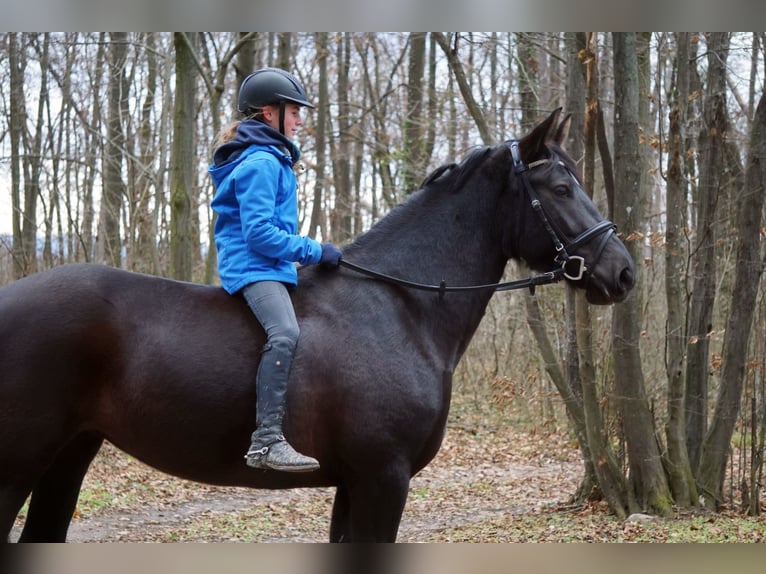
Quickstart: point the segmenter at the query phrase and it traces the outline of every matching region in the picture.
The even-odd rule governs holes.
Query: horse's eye
[[[569,187],[564,185],[560,185],[554,188],[554,190],[555,194],[561,196],[565,196],[569,194]]]

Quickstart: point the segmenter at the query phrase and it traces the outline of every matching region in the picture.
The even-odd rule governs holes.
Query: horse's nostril
[[[621,271],[619,278],[619,284],[622,289],[626,292],[632,289],[635,285],[636,280],[635,275],[633,271],[630,267],[626,267]]]

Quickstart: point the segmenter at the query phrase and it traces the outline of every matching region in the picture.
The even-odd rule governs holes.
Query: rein
[[[438,292],[441,298],[447,292],[464,292],[482,290],[505,291],[528,288],[533,296],[536,286],[555,283],[564,278],[574,281],[581,280],[587,271],[584,257],[568,254],[567,249],[573,250],[598,235],[605,234],[596,251],[594,266],[600,258],[610,236],[615,233],[616,227],[610,220],[603,220],[580,234],[574,240],[563,242],[560,238],[562,234],[554,229],[555,225],[546,214],[540,199],[530,182],[527,173],[530,169],[549,162],[548,158],[525,164],[521,159],[518,139],[505,142],[511,151],[514,173],[520,177],[533,209],[538,215],[544,227],[553,241],[556,253],[555,261],[560,266],[551,271],[515,281],[481,285],[463,286],[448,286],[443,279],[439,285],[418,283],[394,277],[350,262],[344,259],[339,260],[340,265],[356,272],[391,284],[413,289],[434,292]]]
[[[542,274],[531,276],[526,279],[492,284],[465,286],[448,286],[443,279],[439,285],[417,283],[394,277],[350,262],[344,259],[340,259],[339,264],[358,273],[395,285],[418,290],[437,292],[442,296],[447,292],[462,292],[484,290],[504,291],[528,288],[533,296],[536,286],[558,282],[564,274],[563,267]]]

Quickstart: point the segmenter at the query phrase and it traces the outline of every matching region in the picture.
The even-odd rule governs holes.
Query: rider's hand
[[[322,252],[319,264],[326,267],[337,268],[342,257],[342,252],[332,244],[328,243],[324,243],[320,246],[322,247]]]

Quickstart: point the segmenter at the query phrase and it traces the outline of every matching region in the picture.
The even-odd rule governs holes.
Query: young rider
[[[293,472],[311,471],[320,468],[317,459],[299,453],[285,440],[282,430],[287,383],[299,335],[299,328],[289,293],[297,284],[296,263],[307,265],[320,263],[337,268],[342,252],[332,244],[319,242],[298,234],[297,183],[293,168],[301,154],[293,139],[303,122],[301,110],[314,107],[307,99],[303,86],[292,74],[277,68],[263,68],[249,75],[239,88],[238,108],[246,118],[222,131],[218,138],[210,173],[217,189],[211,206],[218,213],[215,228],[219,275],[224,289],[231,294],[241,293],[266,332],[267,337],[256,379],[256,429],[252,434],[252,443],[245,457],[250,467]]]

